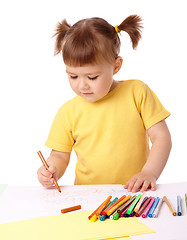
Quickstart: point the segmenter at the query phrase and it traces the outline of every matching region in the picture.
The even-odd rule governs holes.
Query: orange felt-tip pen
[[[107,205],[108,205],[109,202],[112,197],[113,196],[108,196],[110,197],[106,197],[108,198],[101,204],[99,208],[96,212],[96,216],[99,216]]]
[[[89,217],[88,215],[88,219],[93,222],[94,220],[95,222],[98,216],[98,212],[100,214],[103,208],[103,207],[106,203],[107,202],[113,197],[111,196],[110,196],[97,208],[94,212],[93,211]],[[97,212],[97,216],[96,214]]]
[[[81,209],[81,205],[75,205],[77,206],[68,207],[70,208],[61,209],[61,213],[65,213],[77,210]]]
[[[108,211],[116,205],[125,198],[126,198],[126,195],[124,195],[116,201],[111,205],[106,208],[102,213],[104,215],[108,214],[107,213],[107,211]]]
[[[101,205],[95,210],[93,211],[95,212],[90,213],[92,214],[88,216],[89,221],[94,215],[96,216],[97,209],[98,211],[99,209],[101,206]]]
[[[37,153],[39,156],[45,168],[48,170],[49,166],[45,160],[41,152],[42,151],[38,151]],[[57,182],[57,181],[53,175],[52,173],[53,180],[54,178],[54,183],[58,191],[61,192],[61,190]]]

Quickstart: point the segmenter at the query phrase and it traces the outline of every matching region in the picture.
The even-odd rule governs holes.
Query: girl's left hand
[[[147,190],[149,188],[151,188],[152,191],[155,191],[156,189],[156,178],[151,174],[143,171],[133,176],[124,186],[125,189],[128,189],[129,192],[135,192],[139,191],[143,192]]]

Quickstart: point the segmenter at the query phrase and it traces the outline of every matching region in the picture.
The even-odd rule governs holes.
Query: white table
[[[140,218],[139,219],[152,229],[156,231],[156,233],[147,235],[142,235],[132,236],[131,238],[134,240],[187,240],[187,211],[185,201],[185,193],[187,193],[187,182],[182,183],[164,184],[159,184],[156,191],[154,192],[146,192],[152,196],[156,196],[163,197],[165,194],[169,200],[176,211],[177,209],[177,195],[180,195],[182,199],[182,205],[183,215],[181,216],[172,216],[172,215],[165,202],[164,204],[163,204],[160,212],[158,218],[152,218],[154,219],[149,218],[143,219],[142,217]]]
[[[125,194],[132,194],[123,189],[123,185],[98,185],[94,186],[90,185],[91,186],[65,186],[61,187],[62,192],[60,194],[55,188],[48,190],[40,186],[36,187],[16,186],[7,186],[3,193],[0,193],[0,223],[4,223],[41,217],[61,214],[60,211],[61,209],[69,206],[81,204],[82,209],[78,211],[95,210],[107,196],[112,195],[112,197],[120,197]],[[182,183],[164,184],[157,185],[157,190],[153,192],[148,190],[145,195],[148,196],[163,197],[165,194],[173,206],[177,211],[177,195],[180,195],[182,199],[182,205],[183,215],[173,217],[166,204],[164,202],[158,217],[159,218],[149,218],[143,219],[142,217],[138,218],[148,226],[157,232],[156,233],[143,235],[131,236],[132,240],[187,240],[187,211],[184,196],[187,191],[187,182]]]

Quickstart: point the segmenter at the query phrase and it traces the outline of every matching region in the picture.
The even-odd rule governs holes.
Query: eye
[[[72,79],[77,79],[77,76],[74,76],[70,75],[68,76]]]
[[[99,76],[89,77],[88,75],[88,79],[91,80],[96,80],[98,77]]]

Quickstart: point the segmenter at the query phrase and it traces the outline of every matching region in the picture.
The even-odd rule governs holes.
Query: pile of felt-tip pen
[[[147,217],[154,218],[158,217],[159,212],[164,201],[166,203],[171,212],[173,216],[177,216],[175,215],[181,216],[182,214],[181,201],[181,197],[177,195],[177,212],[173,210],[173,209],[169,201],[165,195],[163,198],[155,197],[149,197],[145,196],[145,191],[144,193],[132,196],[130,195],[127,196],[125,195],[118,199],[117,197],[115,198],[111,201],[112,196],[110,196],[87,218],[92,222],[94,222],[99,219],[103,221],[108,218],[111,219],[116,220],[120,218],[121,217],[133,217],[133,216],[145,218]]]

